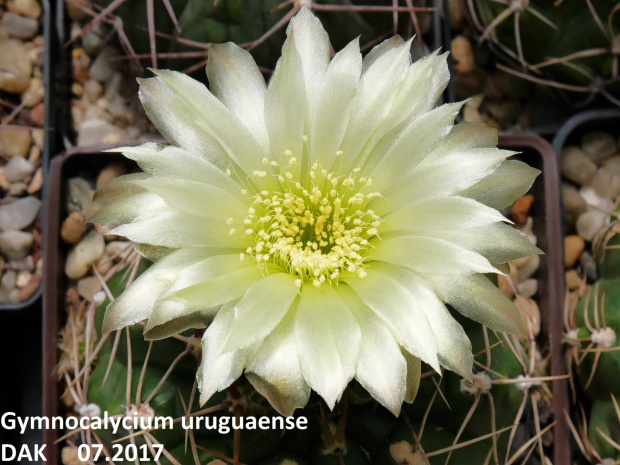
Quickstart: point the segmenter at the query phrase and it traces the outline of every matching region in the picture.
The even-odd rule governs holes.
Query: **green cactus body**
[[[535,79],[547,81],[550,86],[559,89],[580,91],[576,94],[571,93],[571,101],[575,102],[575,96],[584,95],[583,100],[587,100],[599,92],[617,105],[620,94],[620,85],[618,78],[618,42],[617,33],[620,29],[615,13],[619,3],[615,1],[595,0],[591,2],[573,1],[554,2],[535,0],[525,0],[503,3],[486,0],[477,0],[474,15],[482,22],[481,39],[488,41],[492,50],[504,64],[518,73],[523,73]]]
[[[597,272],[599,279],[586,292],[579,302],[575,312],[575,322],[579,330],[580,350],[574,370],[577,374],[579,385],[591,403],[591,408],[588,418],[588,439],[592,447],[601,458],[616,461],[620,456],[613,444],[620,442],[620,410],[616,402],[620,397],[620,386],[616,375],[620,372],[620,354],[617,336],[620,332],[620,234],[619,223],[615,222],[606,230],[596,248]]]

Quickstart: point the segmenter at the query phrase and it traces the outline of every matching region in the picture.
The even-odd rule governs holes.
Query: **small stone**
[[[573,291],[580,288],[583,282],[576,270],[572,269],[566,272],[565,277],[567,286],[570,291]]]
[[[93,57],[97,55],[100,51],[104,43],[102,38],[106,36],[106,32],[104,29],[103,25],[100,21],[99,23],[95,24],[92,29],[85,34],[82,39],[82,45],[85,51],[89,56]]]
[[[498,287],[501,292],[507,297],[512,300],[515,295],[515,291],[510,279],[511,278],[503,275],[498,275]]]
[[[582,237],[574,235],[570,235],[565,237],[564,241],[565,253],[565,267],[570,268],[574,267],[585,248],[585,241]]]
[[[452,30],[459,30],[464,29],[465,25],[467,21],[467,16],[466,14],[467,8],[464,0],[449,0],[448,4],[448,8],[450,13],[450,26]]]
[[[511,210],[511,215],[514,220],[519,224],[525,223],[527,219],[532,205],[534,201],[534,196],[531,194],[527,194],[518,198],[514,203]]]
[[[30,118],[34,126],[43,126],[45,121],[45,107],[44,103],[39,103],[33,107],[30,111]]]
[[[561,156],[561,170],[563,175],[568,179],[580,185],[587,184],[595,175],[597,171],[596,166],[580,148],[573,146],[567,146],[562,149]]]
[[[579,192],[589,207],[594,207],[595,209],[610,210],[610,212],[613,208],[613,205],[610,199],[600,196],[595,190],[592,185],[580,188]]]
[[[22,40],[26,40],[32,38],[37,32],[39,28],[38,20],[10,12],[6,12],[2,18],[2,23],[7,32],[11,37]]]
[[[68,244],[76,244],[80,241],[87,229],[84,217],[81,212],[72,212],[63,222],[61,228],[61,236],[64,242]]]
[[[580,215],[576,223],[577,234],[587,241],[591,241],[599,229],[609,222],[609,214],[594,210],[590,210]]]
[[[620,155],[619,155],[609,158],[603,162],[603,166],[610,172],[615,175],[620,175]]]
[[[6,178],[5,171],[5,167],[3,166],[4,167],[0,167],[0,187],[2,190],[7,191],[11,188],[11,184]]]
[[[40,191],[43,185],[43,174],[42,167],[39,167],[36,171],[31,181],[27,188],[27,193],[31,195],[36,193]]]
[[[127,169],[124,163],[120,162],[112,162],[103,168],[98,176],[96,184],[98,190],[100,188],[116,177],[123,175],[127,173]]]
[[[0,129],[0,156],[5,158],[20,157],[25,158],[28,154],[31,144],[31,139],[30,132],[26,130],[12,129]]]
[[[109,257],[115,261],[125,260],[133,250],[130,242],[124,241],[112,241],[106,244],[106,249],[105,254]]]
[[[472,122],[482,122],[482,118],[480,114],[480,107],[485,96],[479,94],[471,97],[465,104],[463,108],[463,117],[465,121]]]
[[[27,184],[23,182],[15,182],[10,185],[9,192],[9,196],[16,197],[21,197],[25,195],[27,191]]]
[[[68,189],[67,210],[70,212],[78,212],[83,213],[86,207],[90,203],[94,191],[93,190],[89,182],[84,179],[79,177],[69,179],[68,184]]]
[[[10,291],[9,292],[9,297],[8,301],[13,303],[19,301],[19,289],[15,288]]]
[[[104,47],[93,62],[90,68],[90,77],[102,83],[107,82],[113,75],[115,71],[119,69],[120,65],[119,61],[114,59],[119,55],[113,47]]]
[[[7,259],[13,261],[21,260],[27,256],[33,242],[33,237],[32,233],[21,231],[5,231],[0,234],[0,249]]]
[[[111,143],[120,141],[122,138],[123,132],[117,127],[102,119],[99,118],[95,119],[83,121],[78,134],[78,146],[86,146],[105,143]]]
[[[562,183],[561,189],[562,193],[562,198],[564,206],[564,219],[566,224],[570,226],[574,225],[576,222],[578,217],[587,210],[587,205],[585,200],[574,187],[566,183]]]
[[[518,296],[514,301],[515,304],[520,311],[526,326],[526,330],[536,336],[540,333],[541,318],[540,311],[537,303],[530,298]]]
[[[41,274],[33,274],[27,284],[20,289],[19,288],[18,299],[19,301],[23,301],[27,299],[33,295],[35,291],[39,288],[41,281]]]
[[[91,0],[73,0],[70,2],[66,2],[65,6],[68,12],[69,17],[74,21],[80,23],[84,22],[86,19],[90,18],[89,14],[86,11],[87,8],[90,8],[91,4]]]
[[[502,126],[500,127],[508,127],[515,122],[521,113],[522,107],[518,101],[501,99],[494,100],[487,99],[484,103],[482,110],[488,113],[491,117],[494,120]]]
[[[31,224],[39,212],[41,204],[40,200],[32,196],[28,196],[0,206],[0,230],[6,231],[9,230],[19,230],[23,229]]]
[[[65,274],[71,279],[78,279],[84,276],[88,271],[91,265],[97,262],[103,254],[105,249],[105,243],[104,238],[95,231],[91,231],[71,250],[67,256],[65,267]]]
[[[32,277],[31,273],[26,271],[22,271],[18,273],[15,284],[17,288],[22,288],[26,286],[31,279]]]
[[[84,92],[84,88],[83,85],[77,82],[74,82],[71,87],[71,91],[73,95],[77,96],[75,97],[80,97],[82,96]]]
[[[523,282],[527,279],[532,277],[536,272],[540,264],[540,255],[534,255],[527,258],[521,263],[517,265],[518,273],[518,281],[519,283]]]
[[[451,42],[451,53],[454,60],[455,61],[454,68],[457,72],[471,72],[476,66],[472,45],[470,41],[462,35],[457,35]]]
[[[80,279],[77,284],[77,290],[80,296],[86,300],[92,302],[95,295],[102,289],[102,285],[100,280],[95,276]]]
[[[41,150],[43,149],[44,145],[45,134],[43,129],[35,129],[31,131],[31,138],[35,145],[35,146]],[[37,164],[33,162],[33,166]]]
[[[17,275],[17,273],[11,270],[9,270],[3,275],[0,281],[0,285],[3,289],[8,291],[12,290],[15,286],[16,279]]]
[[[586,271],[587,278],[594,283],[597,279],[597,270],[596,263],[592,256],[588,251],[584,251],[579,259],[581,267]]]
[[[43,80],[36,78],[32,78],[29,83],[27,88],[22,94],[22,102],[26,107],[31,108],[42,101],[45,94],[45,88],[43,85]]]
[[[516,285],[520,295],[528,298],[533,296],[537,293],[538,287],[538,281],[535,279],[528,279]]]
[[[616,154],[618,150],[618,148],[615,140],[610,133],[599,131],[593,131],[584,134],[582,138],[582,149],[587,156],[595,163],[599,163],[606,158]]]
[[[27,177],[31,175],[34,171],[34,166],[28,161],[24,158],[20,157],[12,157],[8,162],[5,167],[5,175],[7,180],[11,182],[23,181]]]
[[[36,0],[8,0],[7,5],[9,11],[23,15],[31,18],[38,19],[41,15],[42,10],[40,3]]]
[[[109,271],[113,264],[113,260],[111,258],[104,254],[95,264],[94,266],[99,273],[99,274],[103,275]]]
[[[95,102],[102,94],[103,89],[100,83],[93,79],[90,79],[84,83],[84,93],[90,102]]]
[[[596,175],[592,181],[591,186],[598,196],[608,199],[616,199],[620,194],[620,174],[615,174],[610,170],[605,167],[601,167],[598,171]]]
[[[28,88],[32,71],[32,64],[27,50],[21,42],[17,40],[11,39],[0,42],[0,62],[2,65],[0,68],[0,89],[10,93],[22,93]]]

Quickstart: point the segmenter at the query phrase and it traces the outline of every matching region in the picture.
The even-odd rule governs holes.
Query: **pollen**
[[[340,278],[347,275],[366,276],[366,252],[378,238],[381,218],[372,211],[366,208],[371,199],[381,194],[363,194],[356,191],[365,185],[359,182],[359,169],[345,175],[328,172],[316,163],[308,169],[308,176],[297,178],[290,172],[276,174],[281,186],[281,191],[261,191],[248,198],[248,215],[242,222],[245,232],[244,236],[251,244],[246,253],[255,259],[260,269],[266,272],[277,269],[288,273],[295,278],[296,287],[301,288],[304,282],[317,287],[336,284]],[[288,160],[290,165],[296,164],[297,160],[293,157]]]

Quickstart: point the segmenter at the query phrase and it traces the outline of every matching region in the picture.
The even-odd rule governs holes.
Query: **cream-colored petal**
[[[211,251],[203,249],[180,249],[163,258],[143,272],[117,299],[108,305],[103,324],[103,334],[131,325],[148,318],[160,294],[173,282],[180,270],[208,256]]]
[[[194,116],[194,112],[188,103],[179,98],[164,82],[160,77],[144,79],[137,79],[140,85],[139,96],[147,115],[164,138],[173,145],[180,147],[192,153],[202,156],[221,169],[225,169],[230,165],[228,155],[214,136],[210,134]]]
[[[485,325],[494,330],[518,334],[525,334],[523,321],[520,313],[514,304],[484,275],[458,276],[444,276],[437,275],[426,277],[442,299],[464,315],[473,320]]]
[[[196,310],[187,307],[181,303],[164,300],[159,300],[156,303],[144,329],[144,336],[145,340],[158,340],[173,336],[189,329],[205,328],[213,319],[220,307]]]
[[[342,173],[347,173],[357,166],[358,157],[368,140],[372,139],[375,130],[388,115],[397,95],[396,91],[406,75],[406,71],[410,63],[410,40],[399,46],[387,51],[375,60],[361,76],[357,92],[351,107],[349,124],[341,146],[343,153],[343,158],[335,161],[332,170],[336,171],[339,166]]]
[[[389,133],[381,140],[370,154],[369,158],[364,161],[363,172],[368,174],[373,180],[373,185],[367,189],[382,192],[387,187],[397,182],[421,163],[436,147],[440,145],[448,134],[463,103],[443,105],[412,120],[404,129],[393,136]]]
[[[159,177],[152,177],[146,180],[134,181],[135,184],[157,195],[169,206],[182,211],[195,215],[219,220],[225,224],[228,218],[238,218],[239,223],[235,226],[240,228],[242,219],[247,215],[248,206],[236,197],[221,189],[205,183],[188,180],[182,180]]]
[[[524,194],[529,190],[540,171],[522,162],[514,160],[506,160],[498,166],[492,174],[473,185],[460,192],[459,195],[472,198],[493,208],[504,208],[510,205],[520,196]]]
[[[239,235],[229,236],[229,227],[225,222],[205,218],[174,210],[166,205],[166,209],[158,209],[142,210],[139,217],[131,223],[119,225],[108,232],[123,236],[135,242],[147,243],[156,246],[161,246],[173,248],[196,247],[241,247],[244,243]]]
[[[307,94],[304,86],[303,65],[295,45],[293,35],[289,35],[282,48],[282,55],[276,64],[276,68],[267,88],[265,100],[265,121],[272,149],[271,157],[280,163],[287,165],[289,158],[283,154],[290,152],[290,156],[298,159],[298,165],[291,167],[290,172],[298,177],[304,162],[304,151],[305,117],[308,111],[306,99],[302,97]]]
[[[206,403],[214,393],[227,388],[242,374],[247,359],[248,349],[229,352],[222,354],[221,349],[224,343],[225,335],[233,316],[233,305],[226,305],[220,310],[204,334],[202,340],[202,356],[197,375],[198,386],[200,391],[200,405]]]
[[[242,197],[240,193],[242,187],[222,170],[213,164],[207,159],[178,147],[164,145],[152,143],[146,143],[135,147],[125,147],[113,150],[122,152],[124,156],[137,162],[141,169],[152,176],[180,179],[206,183],[223,190],[238,198]]]
[[[433,231],[455,230],[490,225],[497,222],[507,221],[499,212],[471,199],[460,197],[441,197],[412,203],[390,213],[383,218],[380,230],[382,234],[389,231],[405,230],[415,235],[429,235],[433,237]]]
[[[418,60],[410,65],[396,100],[388,118],[384,122],[385,129],[391,128],[418,115],[429,111],[435,107],[449,81],[450,75],[447,63],[448,52],[438,56],[438,50]],[[419,89],[424,89],[423,93]]]
[[[499,272],[485,257],[479,254],[458,246],[448,241],[431,237],[413,236],[401,236],[384,240],[376,244],[374,248],[369,250],[367,256],[371,259],[389,263],[407,268],[423,276],[431,274],[443,274],[447,275],[470,274],[474,272],[486,273],[491,272]]]
[[[274,273],[255,283],[248,289],[241,300],[234,308],[234,318],[223,350],[228,351],[246,347],[265,337],[274,330],[284,316],[290,309],[299,294],[299,290],[295,284],[295,278],[287,273]]]
[[[434,197],[454,195],[476,183],[490,174],[508,157],[515,152],[488,148],[469,149],[454,151],[436,159],[427,160],[397,182],[390,186],[382,193],[386,201],[376,201],[377,206],[375,210],[381,215],[386,211],[390,211],[408,203],[413,199],[421,200]]]
[[[412,272],[401,267],[378,265],[372,268],[390,277],[410,293],[415,300],[416,304],[426,316],[437,341],[437,354],[440,364],[466,378],[470,377],[472,373],[473,359],[471,343],[461,325],[456,322],[442,302],[435,293],[424,280]]]
[[[321,82],[330,62],[329,38],[319,19],[313,15],[307,7],[302,7],[298,14],[291,20],[287,28],[287,34],[294,36],[294,43],[301,60],[307,104],[306,109],[308,112],[306,117],[311,119],[311,114],[318,95]]]
[[[142,221],[154,215],[161,214],[169,210],[161,198],[155,194],[144,190],[138,186],[134,186],[139,190],[127,194],[120,198],[118,197],[113,201],[104,200],[105,205],[102,206],[87,218],[87,222],[97,223],[109,230],[113,229],[121,225],[135,221]],[[125,192],[131,192],[128,188]]]
[[[252,134],[223,103],[213,96],[205,86],[185,74],[167,70],[155,70],[154,72],[163,80],[165,84],[187,108],[195,118],[201,129],[215,138],[228,156],[248,174],[259,168],[261,158],[271,155],[257,141]],[[263,181],[273,188],[276,184],[272,177],[265,177]]]
[[[365,73],[372,64],[380,57],[389,51],[397,47],[401,46],[404,42],[401,36],[397,35],[383,41],[377,45],[372,48],[368,54],[364,57],[363,62],[362,72]]]
[[[281,414],[287,416],[291,416],[296,408],[304,408],[309,398],[311,389],[304,379],[299,362],[294,326],[295,311],[291,310],[283,319],[270,335],[266,337],[255,356],[248,362],[245,374],[247,378],[258,391],[269,400],[270,404]]]
[[[353,314],[360,327],[362,334],[361,348],[355,376],[356,380],[377,400],[398,417],[406,392],[407,364],[393,335],[383,322],[364,304],[349,286],[342,285],[337,288],[339,293],[350,308],[354,309]]]
[[[421,378],[421,360],[405,351],[403,351],[403,355],[406,361],[407,365],[406,393],[405,395],[404,402],[411,403],[414,401],[418,391]]]
[[[109,181],[102,187],[95,191],[93,195],[92,201],[99,205],[107,205],[123,198],[129,195],[142,191],[142,189],[134,184],[132,181],[148,179],[150,176],[146,173],[131,173],[129,174],[121,175]]]
[[[485,257],[492,263],[506,263],[513,260],[524,258],[529,256],[544,253],[534,246],[526,235],[514,228],[503,223],[495,223],[488,225],[461,229],[441,230],[437,228],[429,234],[437,238],[445,240],[464,248],[475,252]]]
[[[392,278],[372,268],[368,268],[366,278],[348,277],[342,280],[350,286],[364,303],[381,319],[392,332],[401,346],[427,363],[438,372],[441,370],[437,356],[437,341],[423,308],[420,308],[417,297],[413,297],[411,293]]]
[[[231,42],[223,44],[214,44],[209,49],[209,59],[207,65],[207,74],[211,92],[232,111],[235,116],[241,121],[263,147],[269,149],[269,140],[266,130],[264,118],[264,105],[266,86],[264,78],[250,53]]]
[[[348,383],[355,374],[361,342],[361,331],[350,310],[334,289],[326,285],[318,289],[309,284],[303,286],[295,321],[295,335],[301,368],[305,380],[326,402],[331,410],[341,396]]]
[[[329,66],[318,91],[313,114],[310,133],[311,163],[317,162],[325,169],[331,167],[339,149],[347,127],[351,105],[357,89],[361,71],[361,56],[357,39],[350,43],[334,57]]]

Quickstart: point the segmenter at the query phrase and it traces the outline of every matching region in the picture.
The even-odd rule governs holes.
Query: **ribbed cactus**
[[[578,334],[578,351],[573,360],[579,383],[578,387],[585,395],[590,403],[590,412],[586,416],[587,431],[582,431],[582,440],[585,454],[594,464],[606,459],[617,461],[620,457],[617,445],[620,440],[620,409],[618,405],[620,390],[617,375],[620,370],[620,345],[616,337],[620,330],[620,223],[615,222],[599,235],[595,248],[597,260],[597,272],[599,280],[587,289],[576,308],[573,333]]]
[[[616,104],[620,106],[620,85],[618,81],[618,34],[620,30],[616,14],[620,2],[603,0],[554,2],[531,0],[518,0],[510,2],[498,2],[490,0],[477,0],[471,14],[480,33],[480,41],[486,41],[502,63],[497,66],[528,80],[554,88],[573,103],[586,104],[599,95]]]

